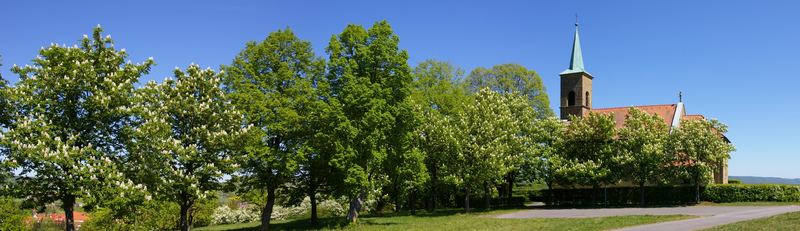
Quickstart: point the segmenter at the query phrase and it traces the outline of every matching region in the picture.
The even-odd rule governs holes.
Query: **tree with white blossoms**
[[[516,126],[511,109],[508,105],[513,103],[513,95],[502,95],[487,88],[483,88],[465,103],[456,123],[459,131],[457,135],[461,143],[456,158],[458,176],[465,191],[465,209],[468,213],[470,207],[469,202],[471,193],[474,189],[483,188],[486,198],[490,197],[490,187],[496,181],[501,179],[510,169],[510,164],[515,161],[513,155],[509,155],[512,147],[509,141],[514,139]]]
[[[640,204],[644,205],[645,201],[645,183],[649,182],[655,183],[662,178],[664,170],[666,170],[665,142],[669,134],[669,127],[660,116],[631,107],[624,123],[625,126],[619,130],[619,141],[620,163],[623,178],[633,181],[639,187],[640,195]]]
[[[606,184],[614,183],[616,180],[612,170],[616,166],[617,154],[615,151],[615,138],[616,134],[615,123],[613,115],[600,114],[591,112],[588,116],[582,117],[571,116],[563,137],[563,145],[560,145],[563,156],[557,172],[562,185],[576,185],[592,186],[592,203],[596,202],[596,197],[594,193],[599,186]]]
[[[12,104],[10,103],[9,96],[7,93],[7,81],[0,74],[0,130],[6,128],[10,125],[11,119],[11,115],[13,111]],[[11,182],[7,182],[11,175],[9,168],[10,163],[3,161],[6,157],[8,149],[0,145],[0,183],[4,186],[0,188],[0,197],[7,193],[6,190],[8,190]],[[2,67],[2,63],[0,63],[0,67]]]
[[[667,145],[668,157],[676,166],[680,172],[688,175],[695,187],[695,202],[699,204],[700,198],[700,186],[710,181],[713,171],[721,167],[730,157],[730,152],[735,150],[734,146],[725,139],[723,134],[727,132],[727,126],[716,120],[703,120],[683,120],[678,128],[671,133]]]
[[[119,134],[127,119],[135,84],[140,76],[149,72],[153,60],[138,64],[126,63],[127,53],[123,50],[115,50],[110,36],[101,37],[102,29],[98,26],[90,37],[85,35],[79,44],[71,47],[54,45],[41,49],[32,66],[13,67],[12,72],[20,75],[20,81],[7,92],[17,108],[12,115],[14,122],[0,137],[0,145],[10,150],[7,157],[1,160],[20,172],[15,183],[20,197],[25,197],[40,205],[60,200],[66,216],[66,230],[74,230],[73,210],[77,199],[92,202],[94,198],[106,195],[113,185],[129,183],[116,168],[115,161],[123,149]]]
[[[139,125],[131,133],[132,156],[131,161],[147,167],[148,189],[158,195],[156,199],[177,202],[180,207],[180,217],[177,228],[185,231],[191,229],[196,201],[214,196],[214,191],[220,189],[223,176],[233,171],[235,163],[231,157],[235,155],[236,150],[232,148],[241,134],[248,130],[242,126],[242,118],[220,87],[220,76],[211,69],[202,69],[196,65],[190,65],[185,72],[175,68],[175,80],[169,79],[160,84],[150,81],[136,93]]]

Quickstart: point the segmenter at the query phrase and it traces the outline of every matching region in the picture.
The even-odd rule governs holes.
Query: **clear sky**
[[[730,126],[728,136],[737,148],[730,162],[730,174],[800,178],[798,149],[800,145],[800,94],[795,93],[800,85],[800,78],[794,68],[798,67],[800,48],[800,1],[450,1],[318,1],[146,1],[21,1],[0,3],[0,54],[3,66],[0,73],[14,83],[17,78],[9,70],[12,64],[29,64],[40,47],[55,43],[73,45],[99,23],[115,39],[117,48],[126,48],[133,62],[141,62],[152,55],[158,65],[142,80],[163,80],[175,66],[185,67],[192,62],[217,69],[219,65],[229,63],[247,41],[263,39],[270,31],[291,27],[300,38],[311,41],[318,55],[325,56],[324,49],[331,35],[339,33],[350,23],[368,26],[378,20],[388,20],[401,40],[401,47],[409,52],[412,67],[427,58],[448,61],[468,71],[478,66],[487,67],[504,63],[517,63],[537,71],[544,79],[553,109],[558,112],[558,73],[567,68],[574,29],[575,13],[579,14],[584,60],[587,70],[595,76],[593,102],[595,107],[606,107],[674,103],[678,101],[678,92],[683,91],[687,112],[719,119]]]

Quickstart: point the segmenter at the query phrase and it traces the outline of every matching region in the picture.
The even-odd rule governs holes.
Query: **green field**
[[[796,205],[800,205],[800,202],[733,202],[719,203],[707,202],[703,202],[698,205],[703,206],[775,206]]]
[[[712,228],[706,230],[717,231],[740,230],[796,230],[800,229],[800,212],[794,212],[770,217],[735,223]]]
[[[451,212],[444,212],[429,214],[365,217],[360,219],[358,224],[348,226],[341,222],[343,218],[331,219],[323,219],[318,227],[310,227],[306,219],[273,223],[274,230],[331,229],[360,230],[604,230],[629,226],[692,218],[692,216],[675,215],[665,216],[628,216],[597,218],[548,218],[526,219],[500,219],[489,217],[490,215],[513,211],[505,210],[486,213],[475,213],[467,214]],[[205,227],[193,229],[199,231],[226,230],[246,231],[257,230],[259,223],[223,225]]]

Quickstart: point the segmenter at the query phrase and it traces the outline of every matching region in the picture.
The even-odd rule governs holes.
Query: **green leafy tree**
[[[518,64],[501,64],[488,69],[480,67],[472,71],[466,79],[467,86],[472,92],[476,92],[485,87],[502,94],[511,93],[516,93],[525,97],[536,112],[537,118],[543,118],[550,117],[555,115],[550,107],[549,100],[546,90],[541,78],[536,72]]]
[[[309,137],[308,124],[316,104],[314,81],[323,75],[324,65],[323,60],[315,58],[310,42],[299,40],[290,29],[273,32],[261,43],[249,42],[244,49],[234,60],[230,66],[223,66],[226,87],[233,102],[243,113],[247,123],[253,126],[247,140],[241,166],[239,186],[246,191],[255,189],[267,191],[267,201],[262,210],[261,221],[261,230],[268,230],[271,216],[275,202],[277,189],[283,188],[294,179],[306,157],[315,158],[306,147]],[[314,171],[317,169],[309,168],[306,171]]]
[[[159,200],[178,202],[180,209],[180,217],[178,225],[179,230],[191,230],[197,202],[214,196],[215,190],[221,189],[221,181],[223,176],[232,172],[237,165],[232,157],[236,156],[238,149],[234,149],[233,143],[241,140],[242,134],[248,132],[249,128],[242,126],[242,116],[233,106],[220,86],[221,78],[211,69],[202,69],[196,65],[190,65],[185,72],[175,68],[175,79],[167,79],[161,85],[151,81],[136,92],[137,103],[136,108],[140,123],[131,134],[131,144],[134,163],[148,167],[147,174],[142,174],[141,178],[152,179],[147,181],[149,190],[154,192]]]
[[[538,120],[532,125],[531,147],[532,151],[527,154],[523,159],[521,175],[530,182],[543,181],[548,187],[548,189],[552,189],[553,184],[558,181],[557,171],[562,168],[561,164],[564,163],[560,145],[563,145],[563,137],[565,130],[565,123],[553,117]]]
[[[483,188],[488,205],[491,185],[507,173],[510,167],[509,163],[514,161],[508,151],[512,148],[510,142],[513,138],[516,125],[509,104],[513,104],[512,97],[508,97],[492,91],[488,88],[483,88],[468,101],[464,103],[464,109],[458,117],[457,126],[460,132],[457,139],[461,142],[457,160],[458,176],[465,191],[465,210],[470,211],[469,201],[471,194],[471,190]]]
[[[634,182],[639,186],[640,194],[640,204],[645,205],[645,189],[644,187],[647,182],[657,182],[662,178],[660,177],[666,169],[665,143],[669,134],[669,126],[665,123],[661,117],[655,114],[649,114],[636,108],[630,108],[623,127],[619,132],[619,145],[621,173],[623,172],[623,178]]]
[[[617,156],[615,149],[615,138],[616,134],[615,123],[613,115],[607,115],[594,113],[590,113],[587,117],[578,117],[572,116],[564,134],[564,144],[560,146],[563,150],[564,158],[558,173],[564,185],[577,184],[591,186],[595,189],[604,184],[614,183],[616,180],[613,174],[612,168],[616,166]],[[592,203],[595,203],[595,193],[592,193]]]
[[[409,112],[406,100],[409,94],[409,86],[412,80],[407,62],[408,53],[398,48],[399,38],[393,32],[387,21],[379,21],[367,30],[357,25],[348,25],[342,33],[331,38],[327,51],[329,55],[328,77],[331,85],[331,96],[336,98],[341,104],[341,108],[346,119],[341,124],[349,135],[341,138],[346,142],[345,147],[332,158],[331,164],[345,173],[340,191],[351,198],[347,219],[354,223],[357,219],[358,212],[368,192],[381,185],[381,166],[388,155],[403,155],[409,151],[406,140],[411,123],[397,119],[409,117],[403,113]]]
[[[673,130],[669,138],[667,149],[672,161],[682,173],[688,174],[695,187],[695,200],[698,204],[700,200],[700,186],[709,181],[713,171],[730,158],[730,153],[736,149],[731,144],[724,139],[723,134],[727,132],[727,126],[716,120],[683,120],[678,128]]]
[[[332,158],[336,157],[339,153],[348,150],[349,139],[346,138],[351,136],[349,125],[342,109],[342,105],[337,98],[331,96],[330,85],[325,77],[313,80],[317,99],[312,102],[309,118],[303,126],[309,138],[306,142],[301,151],[305,156],[300,165],[300,174],[298,175],[297,188],[302,191],[309,197],[311,206],[310,223],[315,226],[318,222],[318,194],[323,196],[346,190],[342,189],[344,176],[346,172],[339,168],[332,166]],[[298,202],[303,197],[297,197]]]
[[[411,99],[414,103],[414,113],[419,115],[419,125],[415,131],[416,137],[415,145],[425,156],[425,167],[428,171],[426,190],[428,199],[428,211],[436,208],[439,199],[450,195],[439,195],[439,189],[445,186],[444,179],[451,175],[453,162],[452,155],[457,152],[458,141],[455,137],[456,130],[455,121],[462,107],[462,103],[467,97],[467,93],[459,82],[463,77],[463,70],[447,62],[432,60],[426,60],[418,65],[412,72],[414,77]]]
[[[100,195],[107,195],[107,189],[121,183],[129,183],[114,165],[117,157],[124,154],[119,134],[129,116],[129,109],[135,85],[141,75],[148,73],[154,61],[148,60],[141,64],[126,63],[127,53],[123,50],[115,50],[110,36],[101,37],[102,28],[96,27],[91,37],[85,35],[79,44],[71,47],[52,45],[41,50],[31,66],[13,67],[12,71],[20,75],[20,81],[8,92],[17,107],[12,115],[15,123],[0,136],[0,143],[11,151],[4,162],[21,171],[16,181],[20,195],[24,195],[35,203],[41,205],[60,200],[66,215],[66,230],[74,230],[73,209],[78,198],[83,198],[88,202]]]

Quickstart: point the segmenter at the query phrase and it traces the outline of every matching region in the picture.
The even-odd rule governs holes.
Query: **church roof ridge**
[[[645,105],[640,105],[622,106],[615,107],[601,108],[595,108],[591,109],[591,111],[600,110],[604,110],[621,109],[625,109],[633,107],[650,107],[669,106],[677,106],[677,104],[673,103],[671,104],[663,104]]]

